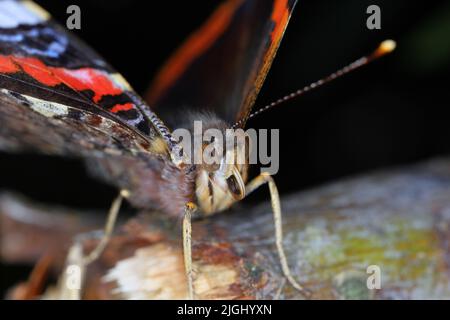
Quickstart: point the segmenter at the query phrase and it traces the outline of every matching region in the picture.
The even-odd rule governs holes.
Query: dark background
[[[407,164],[450,154],[449,100],[450,66],[450,1],[422,1],[300,0],[295,10],[281,46],[256,105],[262,106],[291,91],[295,90],[332,72],[361,56],[370,52],[384,39],[391,38],[397,40],[398,48],[393,54],[323,87],[252,120],[248,125],[257,128],[279,128],[281,137],[280,156],[280,169],[275,178],[282,194],[305,189],[343,177],[381,168]],[[187,35],[203,22],[220,1],[149,1],[135,0],[93,1],[39,0],[38,2],[60,22],[65,24],[67,5],[78,4],[82,12],[82,29],[76,33],[95,49],[120,72],[124,75],[138,92],[142,93],[162,63]],[[116,190],[87,177],[81,161],[31,155],[11,155],[0,153],[0,189],[14,190],[41,202],[85,208],[99,208],[107,210]],[[366,9],[371,3],[381,6],[382,30],[368,30],[366,26]],[[248,201],[267,200],[267,192],[262,191]],[[3,276],[12,270],[11,266],[1,272]],[[9,275],[7,282],[11,284],[17,280]],[[207,83],[205,89],[214,84]]]

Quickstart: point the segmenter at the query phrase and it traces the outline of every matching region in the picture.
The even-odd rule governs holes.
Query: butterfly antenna
[[[393,51],[396,46],[396,42],[393,40],[386,40],[381,42],[377,49],[372,52],[371,54],[360,58],[339,70],[329,75],[298,90],[286,95],[279,99],[259,109],[252,113],[246,118],[242,119],[234,124],[232,128],[235,128],[246,122],[247,120],[252,118],[266,111],[287,101],[302,95],[307,92],[311,90],[319,87],[350,72],[379,58]]]

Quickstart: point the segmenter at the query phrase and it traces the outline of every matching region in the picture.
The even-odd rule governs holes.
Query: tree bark
[[[311,299],[450,299],[450,159],[438,159],[410,167],[381,171],[340,181],[311,190],[282,197],[284,244],[294,277],[312,292]],[[256,206],[237,205],[233,210],[193,224],[194,285],[197,298],[210,299],[304,299],[301,294],[284,281],[274,243],[273,219],[269,200]],[[181,299],[186,297],[186,285],[181,247],[180,223],[167,220],[159,215],[142,211],[136,218],[118,225],[114,236],[101,258],[87,267],[80,297],[87,299]],[[45,254],[53,258],[48,271],[64,274],[64,259],[75,235],[100,227],[102,223],[91,216],[76,214],[65,208],[51,209],[37,206],[10,195],[4,195],[0,200],[0,212],[2,216],[1,241],[1,259],[8,262],[35,262]],[[36,284],[44,272],[30,276],[30,282],[21,284],[10,292],[10,298],[25,298],[38,295],[45,298],[60,298],[64,291],[64,280],[37,291]],[[83,250],[90,251],[98,240],[83,241]],[[368,289],[377,286],[377,275],[381,277],[380,289]],[[71,262],[77,264],[76,255]],[[44,269],[42,259],[39,268]]]

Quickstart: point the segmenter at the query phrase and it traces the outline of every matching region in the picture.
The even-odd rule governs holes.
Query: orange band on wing
[[[90,68],[69,69],[47,66],[42,61],[37,58],[31,57],[11,56],[13,55],[6,56],[0,55],[0,73],[13,73],[21,71],[21,70],[41,84],[52,87],[60,84],[64,84],[76,91],[90,90],[94,92],[93,101],[96,103],[100,101],[104,95],[118,95],[123,93],[123,89],[116,85],[104,71]]]
[[[126,111],[130,110],[134,108],[134,104],[130,103],[127,103],[123,104],[117,104],[112,107],[110,111],[113,113],[116,113],[122,111]]]
[[[197,31],[193,33],[177,51],[171,57],[157,75],[145,100],[150,104],[155,103],[165,92],[171,85],[175,83],[192,62],[212,46],[215,42],[225,31],[229,25],[235,12],[242,2],[242,0],[228,0],[216,9],[207,21]]]
[[[0,73],[14,73],[20,71],[19,67],[15,64],[9,56],[6,56],[0,55]]]
[[[272,42],[277,41],[282,37],[284,31],[288,21],[290,14],[290,9],[288,4],[288,0],[275,0],[274,7],[272,12],[271,19],[275,24],[275,26],[271,34],[271,38]]]

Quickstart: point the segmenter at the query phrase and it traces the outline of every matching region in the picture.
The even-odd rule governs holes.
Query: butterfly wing
[[[196,109],[214,111],[223,119],[232,124],[238,121],[244,125],[267,74],[279,45],[295,4],[297,0],[274,0],[270,1],[242,0],[228,0],[217,9],[201,28],[192,34],[187,40],[174,54],[156,76],[145,97],[146,101],[160,113],[172,113],[174,108],[185,106]]]
[[[132,154],[140,153],[152,154],[152,144],[160,135],[160,129],[165,129],[163,125],[158,129],[152,119],[154,115],[148,107],[134,92],[127,82],[100,57],[81,41],[70,34],[52,20],[48,13],[29,0],[2,0],[0,5],[0,120],[2,124],[0,130],[0,148],[11,150],[29,148],[53,154],[87,155],[104,153],[117,154],[125,153]]]

